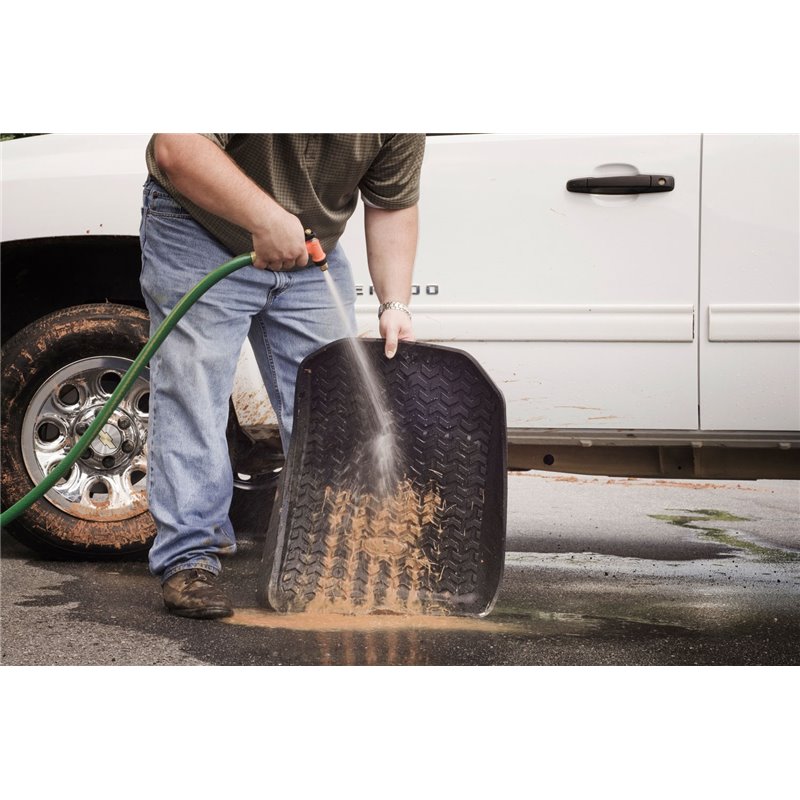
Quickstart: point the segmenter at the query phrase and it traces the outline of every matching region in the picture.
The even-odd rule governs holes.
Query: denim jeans
[[[283,450],[287,450],[292,428],[295,384],[299,362],[326,343],[350,335],[339,314],[321,271],[313,267],[282,273],[246,267],[223,279],[196,302],[166,339],[150,362],[151,392],[149,413],[147,489],[150,510],[157,524],[157,534],[149,555],[150,571],[163,581],[182,569],[203,568],[217,575],[221,568],[219,556],[236,552],[235,534],[228,515],[233,489],[233,476],[225,435],[236,365],[244,340],[248,336],[279,423]],[[145,184],[140,235],[142,250],[141,288],[150,316],[152,333],[186,292],[217,266],[235,257],[151,179]],[[348,261],[338,244],[328,255],[329,271],[344,301],[354,329],[355,290]]]

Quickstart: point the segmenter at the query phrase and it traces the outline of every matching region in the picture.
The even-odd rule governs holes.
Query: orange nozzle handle
[[[313,263],[323,271],[328,269],[327,257],[317,237],[311,229],[305,229],[305,235],[306,245],[309,256]]]

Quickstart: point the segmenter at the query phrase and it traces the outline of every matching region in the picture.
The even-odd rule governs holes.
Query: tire
[[[234,488],[229,513],[237,538],[265,539],[268,525],[284,461],[283,453],[270,442],[256,444],[243,431],[238,421],[235,406],[231,400],[226,435],[231,462]]]
[[[17,333],[2,350],[2,505],[6,509],[19,500],[61,460],[114,389],[119,379],[147,341],[150,325],[146,312],[129,306],[110,304],[92,304],[72,307],[44,316]],[[141,556],[148,551],[155,534],[155,525],[147,509],[145,482],[147,470],[147,422],[149,391],[148,370],[144,370],[89,450],[79,459],[64,479],[13,522],[7,531],[21,542],[48,557],[96,559]]]

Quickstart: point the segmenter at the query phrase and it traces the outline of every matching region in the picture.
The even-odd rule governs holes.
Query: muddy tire
[[[42,317],[16,334],[2,350],[2,503],[4,510],[19,500],[63,458],[102,405],[147,340],[150,325],[146,313],[133,307],[110,304],[94,304],[71,307]],[[59,483],[9,526],[8,532],[24,544],[49,557],[96,559],[142,556],[148,550],[155,535],[155,525],[147,509],[145,486],[149,381],[145,370],[90,448]]]

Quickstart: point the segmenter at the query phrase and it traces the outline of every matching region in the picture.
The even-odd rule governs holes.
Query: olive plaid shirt
[[[412,206],[418,201],[420,176],[425,144],[424,134],[202,134],[223,149],[248,176],[286,210],[299,218],[304,227],[314,229],[325,251],[332,249],[345,229],[346,222],[355,210],[359,191],[367,204],[386,209],[400,209]],[[154,155],[155,134],[147,145],[146,158],[149,174],[201,224],[235,255],[253,250],[252,236],[248,231],[202,209],[179,193],[156,163]]]

